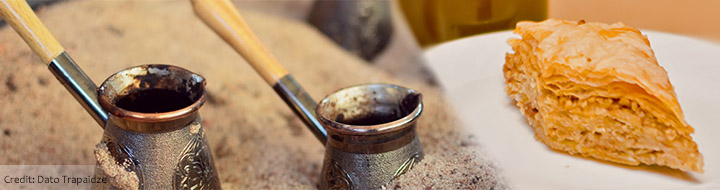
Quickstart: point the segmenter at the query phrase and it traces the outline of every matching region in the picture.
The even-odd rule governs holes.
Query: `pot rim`
[[[115,73],[106,79],[97,90],[98,94],[98,101],[105,110],[113,116],[118,117],[124,120],[145,123],[154,123],[165,122],[180,119],[189,116],[198,111],[200,107],[204,104],[206,97],[205,88],[207,83],[205,78],[200,75],[178,66],[159,64],[147,64],[127,68]],[[110,87],[111,80],[138,73],[130,73],[137,69],[139,69],[150,72],[159,72],[171,70],[173,72],[178,72],[181,74],[189,76],[194,80],[200,84],[199,89],[202,91],[198,98],[191,104],[185,107],[173,111],[156,113],[148,113],[132,111],[121,108],[115,105],[116,100],[118,97],[111,98],[108,91]],[[141,81],[133,81],[137,83]],[[122,88],[130,88],[126,86]]]
[[[415,90],[408,88],[392,84],[380,83],[370,83],[364,84],[356,85],[340,89],[328,95],[320,101],[316,109],[317,116],[325,126],[325,128],[333,132],[350,135],[374,135],[385,134],[401,130],[411,126],[420,116],[423,110],[423,103],[421,94]],[[360,88],[367,88],[370,87],[377,87],[398,89],[400,91],[407,92],[407,95],[415,94],[418,96],[418,100],[414,110],[406,115],[400,118],[390,122],[371,125],[353,125],[344,123],[328,118],[328,114],[324,112],[322,108],[328,104],[332,96],[344,91]]]

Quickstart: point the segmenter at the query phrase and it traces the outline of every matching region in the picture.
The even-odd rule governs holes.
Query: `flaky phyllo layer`
[[[520,39],[511,39],[507,42],[513,47],[513,53],[507,53],[503,71],[506,79],[507,92],[528,120],[535,133],[536,138],[551,148],[578,155],[630,165],[661,165],[685,171],[703,172],[703,161],[696,144],[692,139],[693,128],[686,123],[664,69],[658,65],[647,38],[638,31],[621,24],[608,25],[599,23],[572,22],[551,19],[540,23],[526,22],[518,23],[515,33],[521,35]]]

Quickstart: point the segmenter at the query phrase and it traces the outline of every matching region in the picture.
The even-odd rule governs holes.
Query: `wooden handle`
[[[248,63],[260,74],[267,83],[274,87],[277,81],[288,74],[287,70],[283,67],[261,43],[248,26],[230,1],[226,0],[191,0],[195,14],[245,58]]]
[[[30,47],[44,62],[49,64],[55,57],[64,51],[64,49],[61,45],[44,25],[30,7],[25,0],[0,0],[0,15],[19,34]]]

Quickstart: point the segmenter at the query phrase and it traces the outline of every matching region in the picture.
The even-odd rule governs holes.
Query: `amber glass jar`
[[[547,0],[398,0],[400,7],[418,43],[423,47],[471,35],[514,28],[516,22],[523,20],[530,20],[539,21],[547,18]]]

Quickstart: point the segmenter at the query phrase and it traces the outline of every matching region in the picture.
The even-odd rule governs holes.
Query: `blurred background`
[[[720,14],[715,14],[720,8],[720,0],[585,0],[581,1],[573,0],[352,0],[232,0],[241,11],[256,11],[304,22],[313,26],[344,49],[400,78],[418,78],[430,84],[435,84],[434,79],[424,66],[421,54],[423,50],[437,44],[462,37],[502,30],[511,29],[518,20],[543,20],[547,18],[557,18],[610,23],[621,22],[633,27],[648,30],[654,30],[691,36],[720,44]],[[60,2],[73,0],[28,0],[35,10]]]

